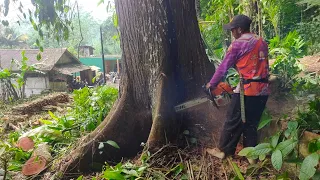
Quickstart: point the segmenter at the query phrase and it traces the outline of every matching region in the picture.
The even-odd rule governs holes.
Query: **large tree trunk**
[[[87,171],[92,163],[103,163],[108,160],[117,160],[124,156],[132,156],[141,150],[141,142],[147,143],[152,149],[167,142],[174,142],[181,127],[187,127],[196,123],[207,124],[212,120],[216,120],[210,126],[217,131],[221,126],[221,114],[208,103],[180,114],[175,114],[174,105],[203,95],[201,86],[208,81],[214,72],[214,67],[209,61],[204,50],[196,17],[195,0],[174,1],[170,0],[116,0],[116,5],[121,35],[121,40],[123,72],[120,85],[119,98],[113,109],[99,127],[82,141],[78,148],[64,158],[58,170],[65,172],[69,172],[77,170]],[[105,145],[102,153],[98,148],[99,142],[112,140],[118,143],[120,149]]]

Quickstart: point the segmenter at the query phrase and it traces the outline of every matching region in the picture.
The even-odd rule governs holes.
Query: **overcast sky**
[[[80,14],[82,10],[83,11],[89,12],[96,20],[101,21],[105,20],[108,16],[112,15],[112,12],[107,13],[106,6],[109,1],[113,4],[114,0],[104,0],[106,2],[105,3],[98,6],[98,4],[100,0],[71,0],[72,4],[75,2],[79,2]],[[22,16],[19,11],[18,9],[19,5],[19,3],[13,3],[13,1],[11,1],[10,6],[10,10],[8,15],[9,16],[4,19],[7,19],[11,21],[18,21],[19,19],[18,15],[21,16]],[[22,3],[26,12],[27,12],[27,9],[32,8],[31,0],[20,0]],[[2,1],[0,3],[1,4],[4,2]]]

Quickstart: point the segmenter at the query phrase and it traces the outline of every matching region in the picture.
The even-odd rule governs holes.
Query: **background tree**
[[[9,27],[6,27],[0,24],[0,48],[26,48],[28,47],[27,43],[28,37],[26,34],[22,34],[18,35],[13,28]]]

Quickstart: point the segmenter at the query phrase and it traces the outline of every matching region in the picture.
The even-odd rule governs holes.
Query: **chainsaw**
[[[206,95],[207,96],[205,96],[188,101],[178,105],[174,107],[176,112],[179,112],[190,108],[201,104],[209,101],[210,102],[217,108],[218,108],[221,106],[223,106],[229,103],[231,98],[231,94],[233,94],[233,90],[229,84],[225,82],[220,82],[217,87],[213,89],[211,88],[207,89],[205,84],[204,86],[203,84],[202,88],[204,91]]]

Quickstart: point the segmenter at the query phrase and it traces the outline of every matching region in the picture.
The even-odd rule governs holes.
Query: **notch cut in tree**
[[[214,67],[209,61],[204,49],[197,20],[194,0],[175,1],[167,0],[116,0],[115,0],[121,36],[122,59],[123,69],[119,93],[119,98],[110,113],[100,125],[80,142],[78,147],[71,152],[55,165],[57,174],[79,171],[84,172],[89,170],[91,164],[102,163],[106,161],[116,161],[125,156],[133,156],[142,150],[141,143],[145,141],[152,150],[166,143],[175,141],[182,126],[186,127],[191,124],[199,121],[204,123],[210,119],[215,119],[217,131],[221,128],[222,122],[219,116],[218,110],[214,109],[210,104],[206,104],[203,109],[189,110],[180,114],[175,114],[174,105],[204,95],[201,86],[208,81],[214,72]],[[120,149],[105,145],[102,150],[98,148],[100,142],[104,142],[108,140],[114,141],[119,145]]]

